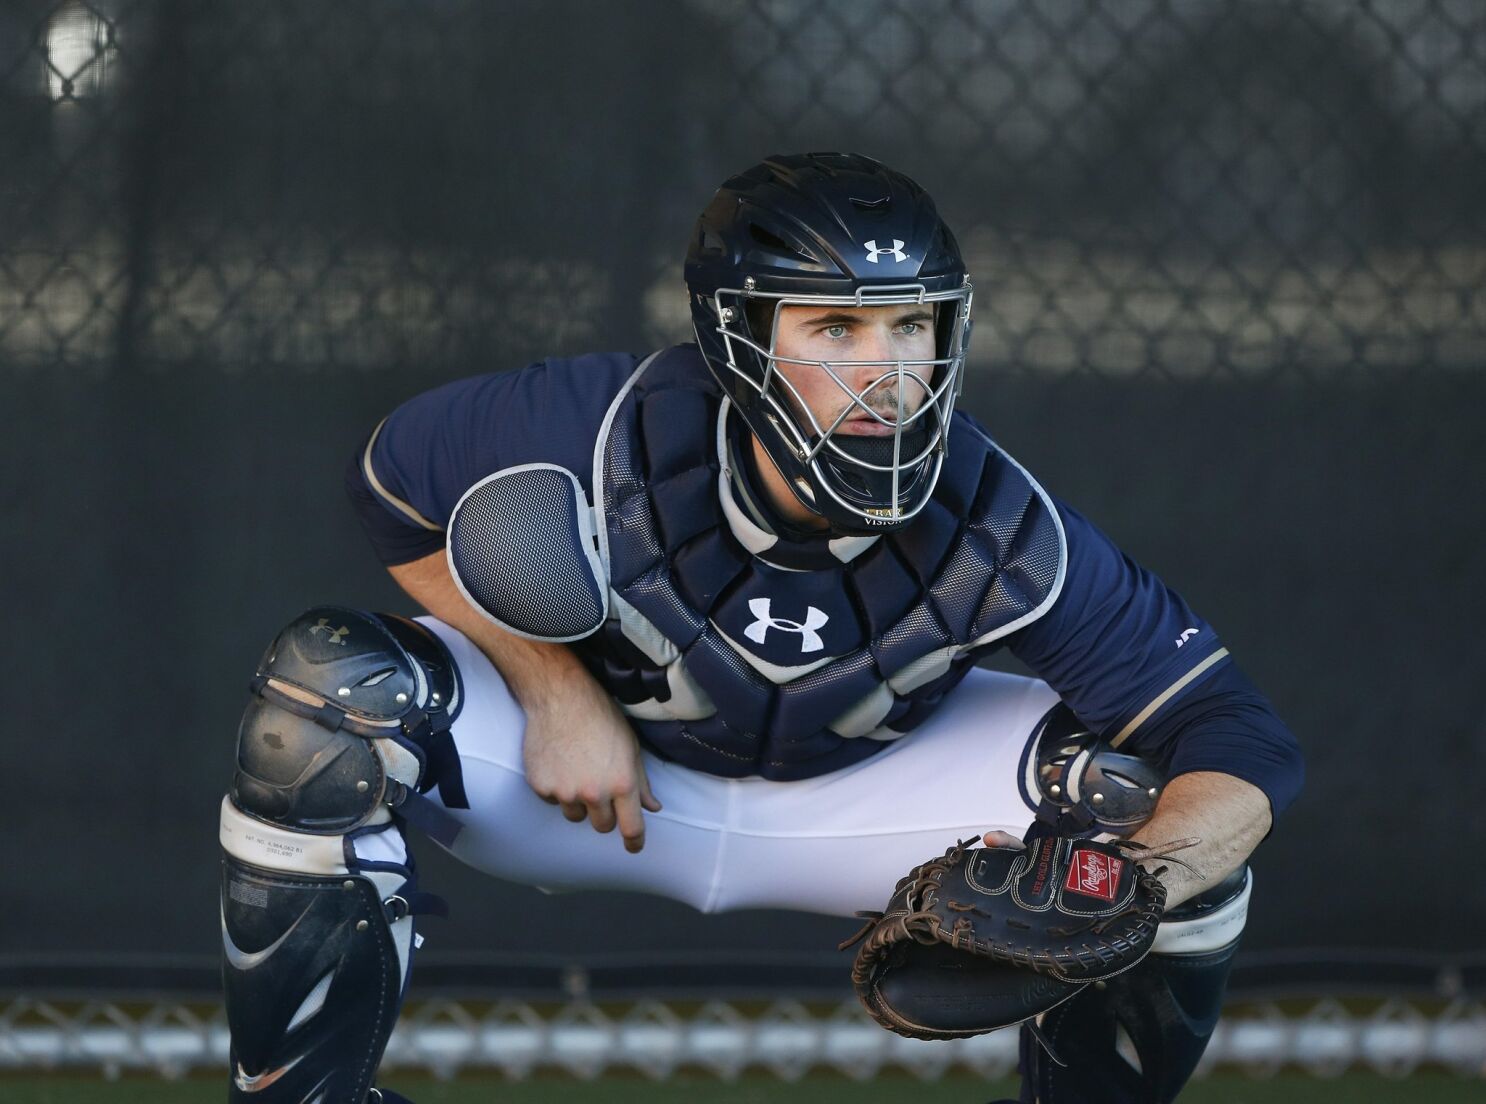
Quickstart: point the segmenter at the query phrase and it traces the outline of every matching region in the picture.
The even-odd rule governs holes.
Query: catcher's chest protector
[[[616,399],[596,445],[593,489],[608,566],[612,603],[607,624],[577,648],[652,746],[685,765],[723,776],[757,775],[782,780],[818,775],[864,758],[926,718],[987,646],[1044,614],[1060,591],[1067,548],[1052,502],[1029,475],[964,419],[955,421],[946,464],[933,500],[907,528],[877,536],[787,543],[757,529],[735,503],[727,465],[726,405],[693,347],[678,347],[648,360]]]

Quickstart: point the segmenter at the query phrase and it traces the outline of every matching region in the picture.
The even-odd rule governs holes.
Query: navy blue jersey
[[[1056,599],[1040,617],[985,649],[1006,647],[1050,685],[1092,730],[1112,741],[1164,760],[1173,774],[1208,769],[1246,779],[1266,792],[1276,813],[1298,793],[1302,769],[1294,739],[1268,704],[1239,672],[1212,628],[1156,576],[1136,565],[1083,516],[1053,498],[1066,538],[1066,572]],[[612,402],[635,370],[639,358],[626,354],[594,354],[456,381],[410,399],[378,426],[347,469],[347,486],[376,552],[389,565],[415,560],[444,547],[444,528],[455,505],[471,484],[500,469],[535,462],[555,463],[573,472],[592,496],[594,447]],[[795,777],[844,765],[828,756]],[[923,712],[934,709],[939,698],[921,702]],[[875,741],[856,740],[852,748],[866,748]],[[923,719],[910,717],[903,730]]]
[[[543,462],[558,464],[575,473],[590,494],[593,444],[609,404],[639,362],[630,354],[598,354],[534,364],[518,371],[485,374],[454,381],[414,397],[401,405],[372,432],[347,469],[346,484],[363,526],[383,563],[391,565],[412,561],[444,547],[444,532],[452,510],[465,491],[483,476],[517,464]]]
[[[1064,588],[1049,613],[1003,641],[1013,654],[1052,686],[1088,727],[1108,741],[1162,760],[1172,774],[1214,770],[1245,779],[1266,792],[1276,813],[1293,801],[1304,778],[1295,738],[1229,655],[1214,630],[1154,574],[1136,564],[1084,517],[1060,501],[1058,507],[1068,541],[1068,568]]]

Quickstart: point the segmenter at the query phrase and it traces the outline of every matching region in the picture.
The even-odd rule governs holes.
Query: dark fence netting
[[[597,9],[559,4],[13,4],[0,16],[7,211],[0,352],[10,370],[117,372],[187,363],[220,371],[464,366],[480,355],[510,356],[512,315],[539,313],[533,348],[585,344],[624,326],[669,339],[683,328],[673,262],[688,219],[718,175],[781,143],[828,140],[912,166],[954,216],[985,296],[978,359],[1020,371],[1197,377],[1474,368],[1482,339],[1482,183],[1486,178],[1482,14],[1475,0],[1367,3],[925,3],[865,0],[852,4],[701,2]]]
[[[0,929],[0,984],[54,976],[67,964],[178,964],[208,985],[217,935],[215,819],[250,666],[280,623],[320,600],[412,611],[370,555],[340,492],[340,467],[372,425],[402,399],[444,380],[580,350],[653,347],[688,336],[679,265],[691,222],[721,178],[773,151],[846,148],[874,155],[924,182],[956,228],[977,286],[968,404],[1024,463],[1190,597],[1302,736],[1310,786],[1259,853],[1250,960],[1466,959],[1486,922],[1486,886],[1469,859],[1486,843],[1480,683],[1486,324],[1486,8],[1477,0],[1120,0],[702,0],[616,4],[462,1],[9,3],[0,5],[0,386],[8,631],[3,636],[12,867]],[[730,951],[818,951],[843,934],[838,921],[695,915],[671,903],[596,895],[569,902],[480,879],[429,853],[425,880],[454,899],[455,919],[427,927],[431,968],[484,955],[584,957],[665,947],[701,962]],[[1415,908],[1393,871],[1445,886],[1451,910]]]

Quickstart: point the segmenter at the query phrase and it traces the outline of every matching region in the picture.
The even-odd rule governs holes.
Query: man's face
[[[899,409],[894,361],[931,361],[935,355],[933,306],[912,304],[893,306],[839,307],[788,305],[779,307],[774,352],[775,356],[810,361],[829,361],[846,385],[859,394],[885,373],[888,377],[863,397],[864,402],[889,422],[884,426],[858,407],[852,409],[836,432],[849,435],[892,436]],[[853,404],[844,391],[819,364],[776,363],[775,371],[785,377],[822,428],[828,431],[840,414]],[[904,382],[904,419],[921,407],[927,393],[924,387],[910,379]],[[920,364],[906,369],[927,380],[933,370]]]

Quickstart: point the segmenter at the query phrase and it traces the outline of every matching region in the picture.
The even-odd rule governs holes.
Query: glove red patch
[[[1066,890],[1112,902],[1116,896],[1116,888],[1125,862],[1101,852],[1090,850],[1077,850],[1073,856],[1064,885]]]

